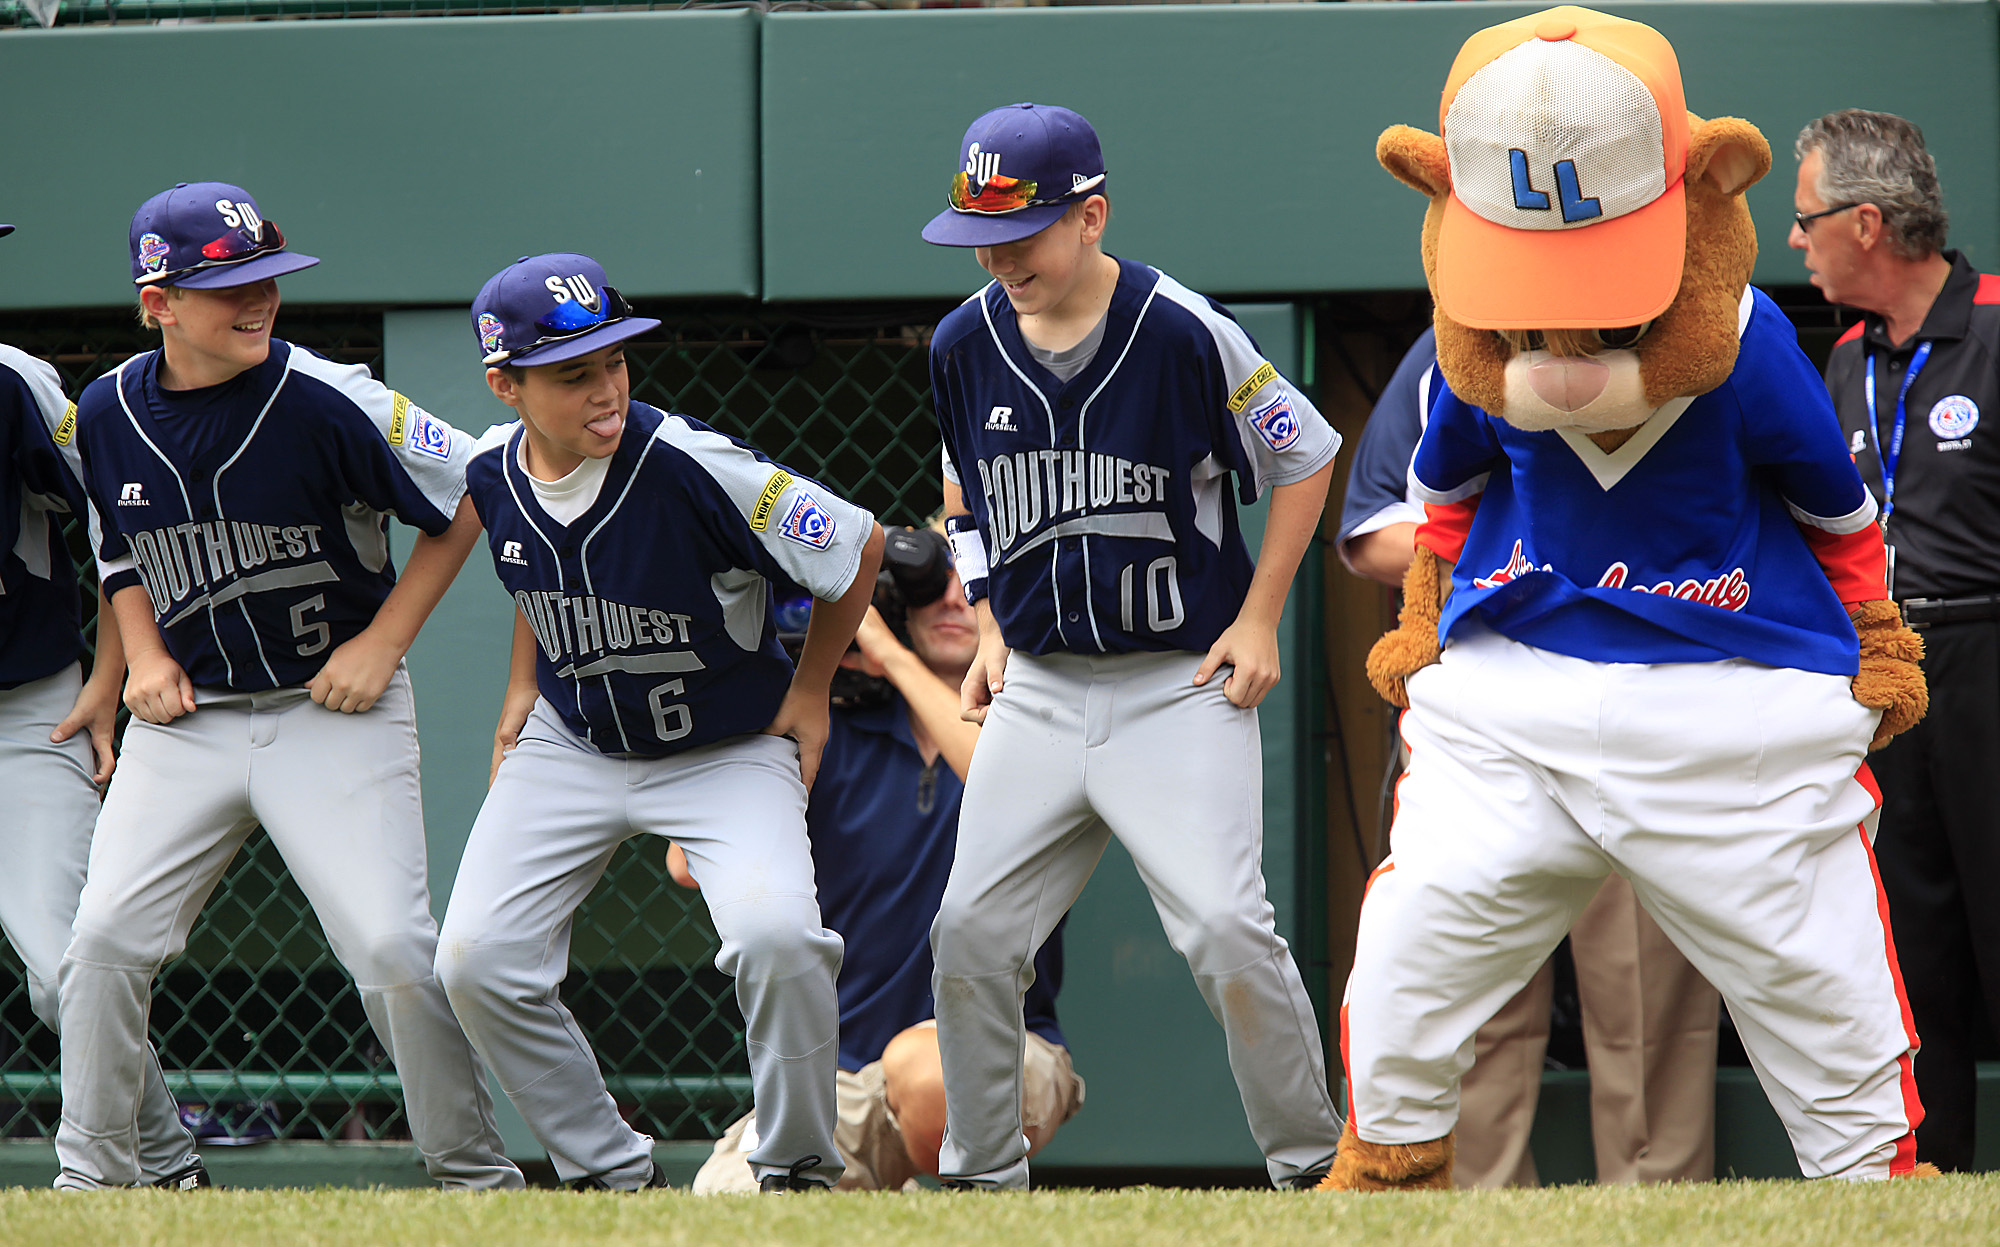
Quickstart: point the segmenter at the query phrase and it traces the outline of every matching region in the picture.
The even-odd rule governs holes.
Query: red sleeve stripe
[[[1985,305],[2000,304],[2000,275],[1981,273],[1973,302],[1977,305]]]
[[[1469,528],[1477,509],[1478,495],[1454,503],[1441,505],[1425,504],[1427,521],[1418,527],[1415,541],[1448,562],[1457,562],[1469,535]]]
[[[1887,560],[1882,535],[1877,525],[1870,524],[1857,532],[1842,534],[1833,533],[1808,525],[1801,525],[1799,529],[1825,573],[1839,600],[1847,605],[1887,598]]]
[[[1857,322],[1839,337],[1835,343],[1836,347],[1858,339],[1864,331],[1864,326],[1863,322]]]

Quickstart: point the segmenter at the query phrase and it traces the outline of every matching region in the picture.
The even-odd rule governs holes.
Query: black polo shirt
[[[1905,431],[1895,473],[1895,498],[1886,536],[1895,553],[1894,594],[1898,599],[1959,597],[2000,592],[2000,276],[1979,274],[1958,252],[1944,252],[1953,269],[1919,331],[1899,346],[1891,346],[1882,317],[1871,313],[1838,340],[1829,360],[1825,379],[1862,477],[1880,505],[1884,500],[1882,463],[1864,389],[1870,356],[1875,360],[1876,417],[1881,443],[1889,443],[1895,421],[1896,398],[1920,342],[1933,346],[1905,400]]]

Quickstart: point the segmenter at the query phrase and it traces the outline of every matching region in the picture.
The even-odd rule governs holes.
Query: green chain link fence
[[[243,1138],[406,1138],[397,1080],[365,1019],[358,995],[268,838],[257,832],[232,864],[191,935],[187,952],[162,972],[151,1021],[170,1087],[184,1104],[208,1109],[207,1132]],[[938,505],[937,436],[929,408],[925,349],[930,328],[948,307],[777,309],[746,305],[706,308],[663,305],[640,309],[663,320],[663,328],[628,345],[635,397],[697,417],[832,486],[889,522],[917,523]],[[622,850],[577,915],[564,997],[595,1046],[612,1092],[637,1128],[659,1138],[710,1138],[749,1105],[748,1061],[730,981],[712,966],[719,946],[699,897],[671,884],[658,843],[642,837]],[[57,1038],[33,1018],[19,960],[0,943],[0,1137],[51,1135],[58,1113]],[[116,311],[0,316],[0,339],[53,362],[71,393],[158,340]],[[383,366],[380,310],[334,308],[284,313],[283,334],[338,361]],[[90,567],[79,533],[71,532],[80,567]],[[484,575],[477,554],[465,575]]]

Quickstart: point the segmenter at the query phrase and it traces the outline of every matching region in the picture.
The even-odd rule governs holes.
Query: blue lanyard
[[[1930,340],[1919,345],[1910,362],[1896,399],[1894,423],[1889,440],[1885,444],[1881,436],[1877,414],[1875,356],[1871,351],[1868,355],[1864,389],[1870,422],[1881,465],[1884,495],[1884,504],[1881,517],[1885,527],[1894,507],[1895,475],[1900,458],[1905,430],[1907,394],[1927,361],[1932,348]]]

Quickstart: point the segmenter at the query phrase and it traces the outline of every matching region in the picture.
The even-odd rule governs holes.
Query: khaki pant
[[[1613,873],[1571,929],[1590,1075],[1592,1132],[1599,1183],[1702,1181],[1714,1177],[1714,1081],[1719,998],[1637,903],[1629,882]],[[1475,1037],[1475,1064],[1462,1081],[1454,1183],[1467,1189],[1539,1185],[1529,1144],[1548,1038],[1553,988],[1553,969],[1547,964]]]
[[[853,1072],[838,1072],[838,1120],[834,1135],[847,1169],[836,1190],[912,1190],[918,1172],[908,1155],[896,1117],[887,1104],[883,1067],[879,1060]],[[1085,1084],[1074,1072],[1069,1051],[1029,1031],[1025,1053],[1022,1102],[1024,1127],[1031,1130],[1049,1123],[1060,1125],[1074,1116],[1085,1099]],[[755,1110],[729,1126],[694,1179],[693,1192],[699,1194],[756,1192],[759,1186],[746,1160],[758,1143]],[[917,1024],[921,1028],[935,1028],[935,1020]]]

